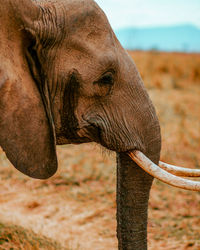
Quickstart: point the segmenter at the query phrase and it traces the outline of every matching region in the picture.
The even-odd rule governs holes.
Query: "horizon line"
[[[131,25],[124,26],[117,28],[112,28],[116,31],[123,29],[131,28],[134,29],[145,29],[160,28],[167,28],[174,27],[189,26],[193,27],[199,30],[200,30],[200,26],[198,26],[192,23],[177,23],[173,24],[170,24],[166,25],[168,24],[164,25],[166,24],[160,25],[143,25],[139,26],[141,25],[135,26],[136,25],[131,26]]]

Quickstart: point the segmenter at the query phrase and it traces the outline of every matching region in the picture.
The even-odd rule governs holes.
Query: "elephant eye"
[[[112,72],[106,72],[105,74],[101,76],[101,77],[98,81],[94,82],[94,84],[98,84],[100,86],[104,86],[108,85],[109,86],[113,85],[114,81],[114,77]]]

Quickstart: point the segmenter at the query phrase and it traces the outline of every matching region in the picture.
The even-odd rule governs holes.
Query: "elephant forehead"
[[[55,5],[58,14],[64,16],[65,23],[65,27],[68,35],[73,34],[78,32],[81,36],[82,33],[90,34],[95,33],[102,34],[111,30],[111,28],[108,21],[106,16],[99,6],[92,0],[64,0],[66,1],[62,1],[62,3]]]
[[[59,44],[58,48],[61,52],[67,54],[70,50],[70,55],[74,51],[73,53],[86,56],[94,57],[95,54],[99,53],[105,53],[106,50],[110,49],[116,46],[117,40],[107,19],[104,13],[96,3],[92,0],[60,0],[59,2],[54,0],[44,0],[38,2],[45,8],[43,19],[43,25],[38,25],[38,28],[42,37],[44,41],[53,40],[52,47]]]
[[[73,70],[71,69],[75,69],[82,75],[89,76],[93,78],[92,73],[95,77],[110,66],[116,65],[117,59],[116,47],[118,47],[118,42],[104,13],[96,3],[92,0],[61,0],[54,5],[56,9],[57,19],[57,29],[62,28],[61,37],[62,42],[59,45],[56,58],[59,70],[64,74]]]

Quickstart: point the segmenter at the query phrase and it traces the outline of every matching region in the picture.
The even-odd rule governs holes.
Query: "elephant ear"
[[[24,36],[21,32],[21,28],[22,22],[26,27],[32,24],[39,16],[39,8],[31,0],[14,0],[16,1],[5,0],[5,4],[0,6],[0,23],[4,23],[6,27],[0,26],[0,37],[2,42],[0,48],[0,145],[13,165],[21,172],[31,177],[39,179],[45,179],[53,175],[57,169],[57,162],[54,126],[50,108],[50,104],[48,92],[45,87],[44,92],[37,85],[31,74],[25,53],[24,45],[28,42],[23,42]]]

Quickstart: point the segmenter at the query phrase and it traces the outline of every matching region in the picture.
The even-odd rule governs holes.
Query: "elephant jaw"
[[[161,162],[159,162],[159,167],[155,164],[141,152],[139,151],[133,151],[128,153],[132,160],[145,171],[149,174],[158,179],[172,186],[178,187],[183,189],[195,191],[200,191],[200,182],[189,180],[179,177],[177,176],[192,177],[200,177],[200,170],[196,169],[191,169],[174,166]]]

